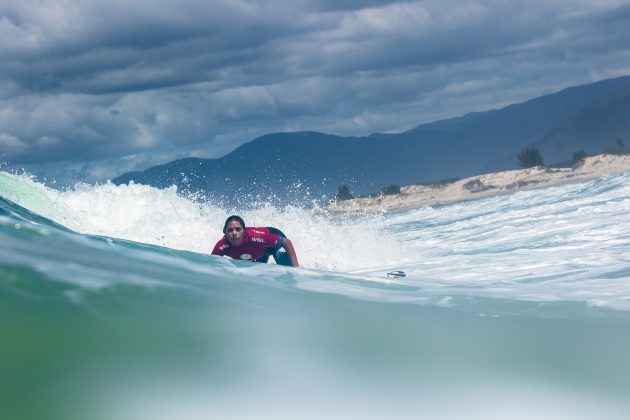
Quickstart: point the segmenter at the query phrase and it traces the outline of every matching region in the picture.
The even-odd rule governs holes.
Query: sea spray
[[[14,189],[22,192],[8,196],[20,204],[26,205],[33,211],[80,233],[105,236],[201,253],[209,253],[216,242],[222,235],[223,223],[227,216],[236,213],[243,217],[248,226],[273,226],[282,230],[294,242],[301,265],[305,267],[338,271],[345,271],[380,267],[398,262],[405,252],[400,246],[400,237],[383,230],[379,221],[382,217],[374,214],[353,218],[329,215],[325,209],[309,202],[307,207],[290,206],[279,207],[260,201],[255,206],[247,205],[245,210],[221,207],[206,197],[181,195],[175,186],[163,189],[137,184],[115,186],[110,183],[95,186],[79,184],[64,191],[59,191],[48,188],[23,175],[15,176],[5,174],[3,180],[12,183]],[[42,197],[36,202],[23,199],[34,195]]]

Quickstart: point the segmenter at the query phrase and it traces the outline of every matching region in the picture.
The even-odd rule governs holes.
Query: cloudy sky
[[[425,122],[500,107],[573,86],[630,74],[630,0],[425,0],[421,1],[345,0],[0,0],[0,164],[3,169],[27,168],[31,173],[91,182],[107,180],[131,169],[141,169],[183,156],[218,157],[263,134],[279,131],[311,130],[342,135],[362,136],[375,132],[400,132]]]

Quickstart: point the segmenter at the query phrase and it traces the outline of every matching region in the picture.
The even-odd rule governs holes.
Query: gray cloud
[[[580,0],[503,2],[498,0],[354,1],[262,1],[196,0],[149,2],[54,0],[0,3],[0,159],[13,167],[45,168],[53,173],[55,165],[76,169],[80,179],[97,180],[181,156],[217,157],[260,135],[273,131],[312,130],[347,135],[364,135],[380,131],[401,131],[427,121],[503,106],[566,87],[630,73],[630,1],[613,0],[602,2]]]

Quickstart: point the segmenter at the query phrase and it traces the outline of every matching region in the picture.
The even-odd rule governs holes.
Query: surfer
[[[271,227],[246,227],[242,218],[236,215],[229,216],[224,225],[223,231],[224,235],[216,244],[211,255],[228,256],[237,259],[266,263],[271,255],[277,264],[287,266],[299,267],[298,261],[295,250],[291,241],[279,229]]]

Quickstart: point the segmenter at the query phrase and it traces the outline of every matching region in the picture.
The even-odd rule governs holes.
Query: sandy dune
[[[329,210],[335,212],[351,213],[358,212],[379,212],[403,210],[420,207],[488,197],[501,194],[505,194],[523,190],[543,188],[568,183],[584,181],[594,179],[604,175],[613,175],[630,169],[630,155],[598,155],[585,158],[581,163],[572,168],[547,168],[539,167],[480,175],[456,181],[452,183],[431,185],[412,185],[402,186],[400,194],[394,195],[359,198],[337,202],[330,205]]]

